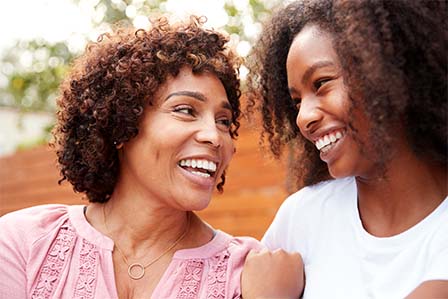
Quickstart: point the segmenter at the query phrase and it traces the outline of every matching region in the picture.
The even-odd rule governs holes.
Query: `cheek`
[[[330,101],[332,102],[340,117],[348,121],[352,116],[352,109],[353,109],[351,100],[350,99],[348,94],[341,88],[337,92],[333,93],[332,99]]]
[[[296,112],[295,123],[300,132],[302,136],[305,136],[306,135],[304,131],[303,129],[302,131],[301,121],[300,123],[299,114],[300,111],[298,111]]]
[[[228,164],[225,166],[227,167],[233,157],[233,156],[236,151],[236,148],[233,139],[229,136],[230,137],[225,137],[223,144],[223,153],[224,163]]]

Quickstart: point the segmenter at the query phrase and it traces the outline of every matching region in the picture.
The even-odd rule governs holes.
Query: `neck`
[[[106,204],[94,203],[90,204],[86,213],[86,217],[89,223],[99,231],[112,239],[129,259],[140,259],[158,255],[175,242],[185,231],[187,224],[187,211],[177,206],[168,199],[160,198],[134,184],[135,180],[128,180],[124,182],[123,175],[116,185],[112,195]],[[171,252],[181,249],[201,246],[212,240],[214,230],[190,211],[190,218],[189,231],[182,240]],[[104,223],[103,208],[105,212],[107,227]]]
[[[119,246],[127,246],[132,251],[136,251],[140,248],[158,247],[165,248],[165,245],[171,243],[186,230],[187,224],[187,212],[164,207],[145,206],[137,203],[136,200],[115,199],[112,197],[110,201],[104,204],[104,222],[107,227],[109,235],[116,242],[128,244]]]
[[[370,178],[356,177],[358,190],[359,202],[359,212],[365,229],[374,235],[382,237],[392,236],[400,233],[410,228],[418,223],[434,211],[447,195],[447,173],[443,166],[431,164],[424,161],[415,156],[412,152],[402,152],[396,155],[389,163],[385,176]]]
[[[98,230],[112,239],[116,245],[120,247],[123,252],[130,260],[144,258],[155,255],[163,251],[176,241],[187,229],[187,212],[171,208],[167,205],[157,204],[149,199],[143,198],[137,194],[122,192],[117,188],[107,203],[103,204],[95,203],[89,205],[86,215],[88,221]],[[191,219],[190,228],[190,232],[192,226],[196,219]],[[174,250],[183,244],[179,244]]]

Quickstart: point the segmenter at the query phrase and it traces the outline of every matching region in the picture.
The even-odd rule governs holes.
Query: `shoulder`
[[[306,249],[306,240],[316,235],[316,228],[319,227],[324,219],[334,217],[342,210],[350,206],[356,198],[356,183],[354,178],[349,177],[347,178],[326,181],[310,186],[305,187],[288,197],[283,203],[277,213],[272,223],[262,239],[262,243],[270,249],[282,248],[291,251],[299,251],[303,254]]]
[[[68,206],[64,205],[50,204],[52,205],[44,205],[36,206],[12,212],[0,217],[0,229],[2,232],[2,236],[0,239],[11,238],[19,238],[23,240],[30,238],[38,238],[47,232],[59,227],[61,223],[65,221],[68,217]]]
[[[251,250],[253,249],[255,250],[259,250],[263,248],[263,246],[260,241],[252,237],[234,237],[230,236],[230,241],[228,244],[227,248],[228,248],[230,252],[240,251],[241,252],[247,253]]]
[[[213,241],[215,245],[214,251],[219,255],[223,254],[236,259],[240,258],[244,258],[251,249],[258,250],[264,248],[260,241],[252,237],[242,236],[233,236],[223,231],[217,230],[215,237]]]
[[[356,190],[356,183],[354,177],[346,177],[348,178],[336,179],[321,182],[317,184],[305,187],[290,196],[291,200],[296,199],[300,199],[305,202],[312,201],[321,201],[338,198],[347,195],[347,193],[351,193]]]
[[[354,177],[348,177],[348,178],[329,180],[310,186],[305,187],[290,196],[285,200],[280,208],[279,213],[283,214],[308,213],[313,209],[320,210],[323,206],[327,206],[329,204],[351,198],[356,192],[356,185]]]
[[[235,237],[219,230],[215,230],[215,235],[211,241],[201,247],[178,250],[174,255],[173,261],[170,265],[166,272],[167,273],[162,279],[152,297],[163,298],[174,298],[176,293],[178,297],[186,298],[189,294],[192,298],[202,294],[201,297],[214,298],[219,294],[219,298],[241,298],[241,276],[246,256],[251,249],[256,249],[261,248],[261,243],[255,239],[250,237]]]
[[[218,278],[226,276],[228,280],[227,283],[227,293],[232,294],[231,298],[241,298],[241,275],[247,255],[252,250],[260,250],[264,247],[259,241],[251,237],[234,237],[218,230],[218,234],[221,234],[221,238],[226,239],[226,241],[221,251],[215,255],[211,263],[216,265],[210,268],[209,276],[214,276]]]
[[[250,237],[235,237],[217,229],[214,240],[212,242],[215,246],[210,252],[209,258],[212,260],[228,260],[230,267],[236,268],[242,267],[247,254],[252,250],[260,250],[264,247],[259,241],[254,238]]]

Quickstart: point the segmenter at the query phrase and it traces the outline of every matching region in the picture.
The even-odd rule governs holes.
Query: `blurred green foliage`
[[[18,42],[14,48],[9,50],[1,59],[2,73],[7,79],[7,85],[0,89],[0,105],[5,106],[16,107],[23,111],[52,111],[55,107],[55,100],[59,84],[67,71],[68,65],[75,55],[69,51],[65,43],[48,44],[40,39],[27,42]]]
[[[58,91],[58,87],[74,57],[79,54],[70,49],[65,42],[51,44],[43,40],[33,40],[31,41],[18,41],[14,47],[4,52],[0,60],[0,78],[5,83],[0,86],[0,106],[16,108],[21,111],[46,111],[53,112],[55,108],[55,101]],[[247,5],[241,8],[241,0],[224,0],[224,8],[228,16],[228,21],[223,29],[225,30],[240,42],[252,43],[254,38],[253,29],[261,29],[261,21],[268,16],[273,6],[279,4],[281,0],[247,0]],[[136,14],[151,18],[166,12],[166,0],[98,0],[93,2],[96,17],[91,21],[94,27],[117,23],[133,23],[126,13],[128,6],[132,5]],[[81,4],[82,0],[71,0],[77,4]]]

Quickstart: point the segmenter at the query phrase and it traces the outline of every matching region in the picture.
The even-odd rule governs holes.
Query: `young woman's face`
[[[365,144],[367,134],[366,119],[361,111],[354,110],[352,116],[353,124],[356,128],[358,141],[354,139],[354,133],[349,127],[351,101],[346,90],[340,70],[340,64],[332,44],[330,36],[314,25],[307,25],[295,38],[290,48],[287,60],[287,67],[288,85],[291,97],[297,104],[298,112],[296,122],[303,136],[314,144],[320,153],[320,157],[327,165],[331,176],[335,178],[350,176],[363,176],[369,173],[372,164],[361,151],[360,144]]]
[[[156,94],[153,106],[147,107],[140,124],[138,135],[124,146],[121,158],[121,177],[124,173],[130,178],[135,188],[141,190],[155,198],[161,204],[184,210],[199,210],[204,208],[208,205],[215,187],[229,163],[234,153],[234,144],[230,134],[230,126],[232,122],[232,111],[223,84],[215,75],[209,73],[195,74],[188,68],[183,68],[176,77],[169,77]]]

